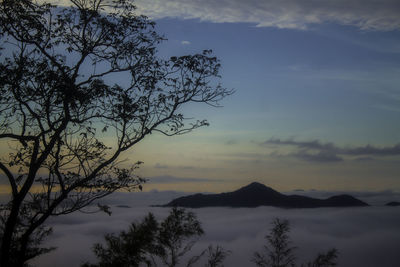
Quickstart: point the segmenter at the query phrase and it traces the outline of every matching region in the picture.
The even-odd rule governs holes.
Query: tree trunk
[[[12,204],[12,208],[9,216],[6,222],[3,234],[1,243],[0,260],[0,266],[5,267],[11,267],[10,262],[11,246],[12,242],[12,238],[15,228],[16,227],[18,218],[20,206],[22,202],[18,197],[13,199]]]

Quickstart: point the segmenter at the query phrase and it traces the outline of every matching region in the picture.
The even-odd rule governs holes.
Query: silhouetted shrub
[[[264,246],[265,252],[263,253],[256,252],[252,260],[257,266],[266,267],[291,267],[296,266],[294,252],[296,248],[291,246],[291,242],[288,234],[290,231],[289,221],[276,218],[272,223],[273,227],[271,229],[269,234],[265,237],[267,241],[267,245]],[[331,267],[337,265],[336,259],[338,253],[336,249],[332,249],[325,253],[320,253],[313,261],[300,265],[303,267]]]
[[[184,209],[176,208],[172,208],[168,216],[160,224],[155,220],[154,215],[150,213],[139,223],[132,223],[128,231],[123,231],[118,235],[109,234],[105,236],[105,245],[99,244],[95,244],[93,250],[99,260],[97,264],[86,263],[81,267],[112,267],[151,266],[155,266],[160,263],[164,266],[174,267],[180,265],[183,256],[189,252],[198,239],[204,232],[195,214]],[[216,247],[210,246],[199,255],[191,257],[186,264],[187,267],[192,266],[200,260],[204,255],[208,255],[208,260],[205,266],[212,267],[222,266],[222,263],[229,253],[219,246]]]

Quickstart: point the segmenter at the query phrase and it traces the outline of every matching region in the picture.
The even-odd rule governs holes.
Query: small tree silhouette
[[[336,249],[330,249],[326,254],[322,253],[318,254],[316,258],[311,262],[306,263],[308,264],[303,264],[300,266],[305,267],[330,267],[338,265],[336,261],[338,252]]]
[[[265,250],[267,251],[267,255],[257,252],[254,255],[253,261],[259,266],[284,267],[289,266],[295,266],[295,257],[293,253],[295,248],[290,246],[290,242],[288,234],[290,230],[289,223],[287,220],[281,220],[277,218],[272,222],[273,227],[271,230],[270,234],[266,236],[266,238],[270,246],[264,246]]]
[[[171,267],[175,266],[179,263],[179,259],[190,250],[197,240],[204,232],[194,213],[174,207],[171,211],[168,217],[162,222],[158,231],[158,241],[162,248],[164,248],[164,253],[159,255],[165,265]]]
[[[128,231],[127,232],[123,231],[117,236],[113,234],[107,234],[105,237],[106,247],[100,244],[95,244],[93,250],[96,255],[99,259],[99,264],[85,264],[82,266],[97,266],[101,267],[106,266],[110,267],[127,266],[139,266],[139,263],[143,263],[151,267],[153,260],[152,255],[158,255],[163,253],[162,247],[158,246],[156,241],[157,237],[158,222],[154,218],[153,214],[149,213],[140,223],[132,223]]]
[[[93,250],[100,262],[96,264],[85,263],[82,267],[114,267],[153,266],[157,266],[157,262],[161,262],[163,266],[174,267],[181,263],[181,258],[188,252],[189,252],[200,236],[204,233],[200,223],[195,214],[184,209],[172,208],[169,215],[160,224],[155,220],[154,215],[150,213],[145,217],[141,223],[132,223],[127,233],[123,231],[117,236],[110,234],[105,236],[106,245],[96,244]],[[196,263],[206,254],[208,255],[207,267],[215,267],[222,266],[223,261],[229,253],[219,246],[215,247],[209,245],[208,249],[204,250],[200,255],[191,257],[185,266],[192,266]]]
[[[214,247],[210,245],[206,251],[208,256],[208,260],[205,266],[208,267],[214,267],[223,266],[223,263],[225,259],[230,253],[230,251],[227,251],[225,250],[221,247],[217,245],[214,249]]]
[[[266,237],[268,244],[264,246],[267,254],[256,252],[252,260],[257,266],[268,267],[283,267],[296,266],[294,251],[297,248],[291,246],[291,242],[288,234],[290,231],[289,221],[276,218],[272,223],[273,226],[269,233]],[[312,261],[305,264],[301,264],[301,267],[331,267],[337,265],[336,261],[338,253],[336,249],[332,249],[325,253],[321,253]]]

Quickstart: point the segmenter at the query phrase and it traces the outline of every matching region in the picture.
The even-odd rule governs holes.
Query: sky
[[[278,1],[240,0],[197,1],[193,0],[137,0],[138,12],[156,21],[156,30],[169,39],[158,47],[160,56],[182,55],[212,49],[222,64],[221,74],[223,86],[234,89],[236,93],[222,101],[223,108],[214,109],[207,106],[189,106],[183,111],[190,117],[207,118],[211,125],[186,135],[172,138],[153,135],[125,156],[128,160],[139,159],[145,162],[140,172],[150,180],[144,190],[161,189],[220,192],[235,189],[252,181],[259,181],[279,190],[308,189],[331,190],[400,190],[400,86],[400,1],[339,0],[335,1],[289,0]]]
[[[327,1],[305,0],[248,0],[136,0],[137,13],[145,15],[156,22],[156,31],[168,39],[158,46],[158,55],[163,58],[197,53],[210,48],[221,61],[221,82],[224,87],[235,90],[234,94],[223,99],[221,108],[214,108],[206,105],[192,104],[183,108],[184,115],[198,119],[208,119],[211,125],[181,136],[169,137],[153,134],[121,156],[122,165],[128,166],[139,160],[145,162],[137,173],[148,180],[143,190],[174,190],[190,192],[221,192],[234,190],[253,181],[258,181],[280,191],[297,189],[379,191],[386,190],[400,191],[400,22],[400,2],[396,0],[337,0]],[[64,6],[66,1],[56,0],[52,1]]]
[[[153,134],[122,156],[123,164],[128,166],[139,160],[144,162],[138,173],[149,180],[143,190],[177,190],[191,192],[220,192],[234,190],[253,181],[261,182],[278,190],[310,189],[327,190],[352,190],[367,191],[400,190],[400,86],[400,2],[396,0],[334,0],[328,1],[302,0],[136,0],[137,12],[156,22],[156,31],[168,39],[158,46],[158,55],[163,58],[198,53],[205,49],[212,49],[221,62],[221,82],[224,87],[235,90],[235,94],[223,99],[221,108],[192,104],[183,108],[183,113],[189,118],[208,119],[210,125],[183,136],[169,137]],[[65,5],[66,0],[53,0],[60,5]]]

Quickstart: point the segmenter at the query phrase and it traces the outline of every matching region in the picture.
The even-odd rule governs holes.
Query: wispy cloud
[[[175,169],[188,170],[192,170],[196,168],[196,167],[190,165],[174,166],[164,164],[156,163],[154,166],[155,169]]]
[[[167,169],[170,167],[168,165],[160,164],[161,163],[156,163],[154,166],[154,168],[159,169]]]
[[[388,111],[396,112],[400,112],[400,107],[393,105],[378,104],[371,106],[374,108],[383,110]]]
[[[136,0],[138,11],[156,19],[168,17],[173,17],[187,19],[199,19],[203,21],[208,21],[220,23],[225,22],[242,22],[253,23],[261,27],[270,27],[300,29],[306,29],[312,24],[319,24],[332,22],[344,25],[350,25],[355,26],[363,30],[373,30],[386,31],[400,29],[400,2],[397,0],[383,0],[379,1],[369,0],[341,0],[329,1],[307,0],[282,0],[278,1],[274,0],[250,0],[246,1],[240,0],[164,0]]]
[[[231,139],[228,140],[224,142],[226,143],[223,144],[228,145],[234,145],[238,144],[238,141]]]
[[[367,159],[371,160],[375,157],[396,156],[400,156],[400,143],[392,146],[380,147],[369,145],[354,147],[340,147],[332,143],[323,143],[318,140],[308,141],[296,141],[292,139],[282,140],[278,138],[273,138],[261,143],[265,146],[288,146],[292,147],[296,150],[286,155],[295,157],[303,160],[317,162],[332,162],[343,161],[345,156],[351,156],[358,157],[355,159]]]
[[[164,175],[166,176],[157,176],[149,178],[148,177],[148,182],[151,183],[159,184],[164,183],[193,183],[193,182],[197,183],[208,182],[206,183],[213,182],[220,182],[224,180],[218,179],[198,178],[177,177],[174,176]]]
[[[303,160],[313,162],[334,162],[343,161],[343,158],[329,151],[320,151],[314,154],[303,150],[292,154],[291,155]]]

